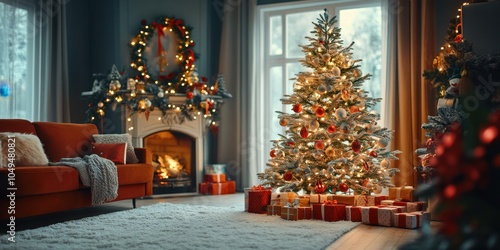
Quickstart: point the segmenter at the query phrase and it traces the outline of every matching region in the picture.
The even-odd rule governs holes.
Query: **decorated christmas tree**
[[[363,74],[358,63],[362,60],[352,59],[352,43],[345,48],[341,39],[340,28],[336,27],[336,17],[330,18],[326,11],[314,23],[313,37],[305,37],[311,42],[301,48],[306,57],[299,61],[312,70],[308,72],[299,72],[294,79],[293,94],[284,96],[281,100],[283,104],[291,105],[291,113],[277,111],[281,126],[285,127],[285,132],[278,140],[274,140],[266,170],[258,175],[264,185],[286,191],[296,192],[303,190],[308,193],[345,192],[351,189],[360,194],[380,193],[383,187],[392,186],[391,177],[399,170],[391,167],[391,160],[396,160],[399,151],[391,151],[388,147],[393,132],[378,125],[380,115],[372,109],[381,99],[368,97],[368,93],[362,89],[363,82],[370,78],[369,74]]]

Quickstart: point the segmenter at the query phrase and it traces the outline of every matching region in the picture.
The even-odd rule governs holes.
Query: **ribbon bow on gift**
[[[254,186],[256,185],[252,186],[251,191],[266,191],[269,190],[265,188],[261,185]]]
[[[332,205],[337,204],[337,200],[327,200],[323,202],[323,204],[330,205]]]

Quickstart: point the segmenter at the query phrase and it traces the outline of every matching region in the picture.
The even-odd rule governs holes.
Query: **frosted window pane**
[[[281,16],[273,16],[271,17],[270,18],[270,42],[269,40],[270,46],[269,45],[270,51],[270,55],[281,55],[282,53],[282,24],[282,20]]]
[[[284,96],[282,85],[283,87],[282,66],[272,67],[270,70],[270,84],[272,85],[271,92],[271,106],[269,110],[270,114],[272,114],[271,124],[272,132],[277,133],[282,133],[283,129],[279,124],[279,120],[277,115],[276,115],[275,111],[283,111],[283,105],[280,100]]]
[[[27,10],[22,9],[6,4],[0,3],[0,40],[0,108],[0,118],[18,118],[31,119],[33,114],[33,100],[32,95],[33,88],[28,81],[28,14]]]
[[[341,10],[339,14],[339,27],[341,27],[341,34],[344,41],[344,45],[348,45],[353,41],[355,42],[353,49],[353,59],[363,59],[360,63],[363,74],[368,73],[372,75],[371,79],[364,82],[363,89],[369,92],[369,96],[376,98],[381,97],[381,75],[382,57],[381,20],[381,9],[379,5],[378,7],[370,7]],[[380,114],[380,103],[375,108]]]
[[[287,15],[286,19],[287,31],[286,35],[287,39],[286,50],[286,54],[287,58],[303,57],[303,53],[299,45],[305,45],[310,43],[304,36],[311,36],[310,31],[314,29],[313,21],[316,21],[320,14],[324,13],[323,9],[318,11],[304,12],[295,14],[291,14]]]

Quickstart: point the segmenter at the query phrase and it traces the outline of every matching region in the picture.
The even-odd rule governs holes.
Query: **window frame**
[[[260,96],[263,106],[257,109],[262,111],[257,119],[263,127],[263,131],[262,138],[265,142],[263,152],[268,152],[272,146],[270,140],[276,139],[277,135],[273,130],[273,118],[277,117],[275,110],[271,110],[273,106],[271,97],[272,93],[268,86],[272,85],[270,73],[272,67],[278,66],[282,66],[282,93],[286,93],[290,81],[287,75],[287,63],[297,63],[299,59],[303,59],[303,55],[297,58],[287,58],[286,51],[287,46],[286,25],[286,15],[296,13],[318,10],[318,6],[322,9],[326,8],[329,12],[339,16],[341,10],[377,6],[383,7],[382,0],[341,0],[333,2],[321,0],[322,1],[291,2],[263,5],[257,6],[256,13],[256,18],[257,22],[255,28],[256,35],[258,39],[258,43],[254,45],[256,64],[256,85],[257,92]],[[281,55],[270,55],[269,46],[266,46],[271,38],[270,29],[270,17],[280,15],[282,24],[282,46],[284,49]],[[383,115],[385,102],[389,101],[385,98],[385,90],[386,86],[384,74],[386,70],[385,46],[387,37],[384,36],[384,27],[382,27],[381,34],[382,58],[381,81],[380,85],[382,102],[381,103],[381,117],[385,116]],[[382,118],[379,123],[382,127],[384,122]],[[382,26],[386,25],[382,18]],[[285,105],[283,105],[281,110],[285,110]],[[344,45],[347,46],[347,41],[344,41]]]

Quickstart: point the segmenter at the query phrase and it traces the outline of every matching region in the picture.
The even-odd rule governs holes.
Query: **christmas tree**
[[[281,126],[285,127],[285,135],[279,135],[280,139],[274,141],[266,171],[258,174],[263,184],[285,191],[297,192],[303,190],[308,193],[323,193],[327,191],[334,194],[337,190],[345,192],[351,189],[360,194],[380,193],[383,187],[392,186],[391,177],[399,170],[390,166],[390,161],[397,159],[395,155],[401,152],[388,150],[388,146],[393,132],[378,125],[380,115],[372,109],[381,99],[367,97],[368,93],[361,88],[364,81],[370,78],[369,74],[363,75],[358,64],[361,60],[352,59],[352,43],[344,48],[339,28],[335,27],[336,17],[330,18],[326,10],[314,24],[315,29],[311,32],[315,37],[306,37],[311,43],[301,47],[305,57],[301,62],[313,72],[301,72],[296,75],[293,94],[283,96],[281,103],[292,106],[290,113],[277,111]]]

